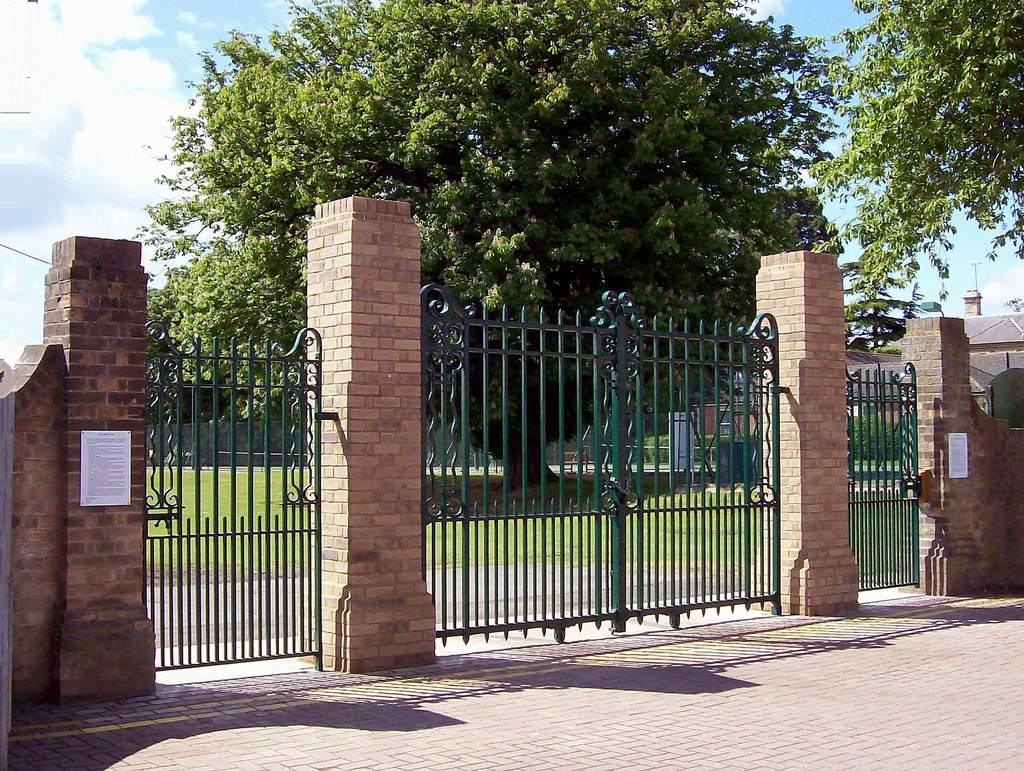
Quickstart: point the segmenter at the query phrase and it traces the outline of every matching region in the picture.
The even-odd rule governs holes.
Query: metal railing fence
[[[916,375],[913,365],[907,362],[898,372],[880,367],[858,369],[847,374],[846,387],[848,429],[848,464],[850,543],[858,564],[861,590],[918,585],[920,580],[918,491],[919,493]]]
[[[593,316],[464,309],[442,285],[422,289],[424,380],[424,571],[436,605],[439,638],[545,627],[561,637],[572,623],[611,621],[618,630],[631,618],[666,614],[672,622],[694,609],[779,602],[777,329],[771,316],[759,317],[753,325],[697,324],[657,318],[648,326],[628,295],[607,295]],[[488,462],[475,466],[469,460],[482,454]]]
[[[294,656],[320,656],[320,451],[321,343],[316,330],[300,330],[291,348],[232,339],[225,345],[215,337],[207,347],[198,339],[179,347],[161,325],[150,323],[147,362],[146,405],[147,468],[144,534],[145,603],[155,626],[158,669],[163,669]]]

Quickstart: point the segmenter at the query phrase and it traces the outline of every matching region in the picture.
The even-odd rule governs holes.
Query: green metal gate
[[[163,327],[152,322],[148,327],[146,402],[147,472],[144,535],[145,603],[155,627],[158,670],[285,657],[320,656],[320,449],[321,347],[319,333],[308,328],[299,332],[290,351],[269,343],[212,340],[207,348],[198,338],[179,348]]]
[[[618,631],[632,618],[666,614],[673,625],[694,609],[763,603],[779,606],[778,408],[776,324],[770,316],[759,317],[752,326],[711,326],[658,319],[648,326],[628,294],[606,294],[594,317],[479,311],[462,308],[443,286],[429,285],[422,290],[424,378],[424,571],[435,602],[438,638],[539,628],[552,629],[559,640],[569,625],[610,621]]]
[[[897,371],[887,370],[880,366],[847,372],[848,466],[850,542],[858,564],[861,590],[919,585],[919,529],[918,496],[920,481],[918,470],[916,375],[913,364],[907,363]]]

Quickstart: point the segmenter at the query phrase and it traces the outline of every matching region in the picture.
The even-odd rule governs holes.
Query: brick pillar
[[[420,240],[408,204],[356,197],[319,205],[309,232],[307,280],[308,323],[323,334],[323,411],[337,413],[338,421],[324,424],[322,453],[323,573],[323,639],[325,667],[341,671],[364,672],[430,663],[434,660],[434,608],[421,571],[421,383],[419,297],[420,273]]]
[[[59,626],[59,663],[57,679],[60,701],[116,699],[151,693],[155,689],[153,627],[143,607],[142,536],[145,461],[144,442],[146,275],[141,266],[141,245],[135,242],[76,237],[54,244],[52,266],[46,277],[44,325],[45,342],[63,344],[67,365],[65,385],[66,553],[64,613]],[[81,431],[131,431],[131,485],[129,506],[80,506]]]
[[[847,430],[845,395],[845,334],[842,278],[835,255],[795,252],[763,257],[757,277],[757,308],[760,313],[773,313],[779,326],[779,379],[784,391],[780,401],[780,414],[782,605],[786,614],[831,615],[858,607],[858,572],[848,539]]]
[[[929,317],[908,320],[907,333],[902,342],[904,357],[914,362],[917,371],[919,447],[919,468],[932,474],[929,494],[921,500],[921,543],[923,588],[928,595],[966,594],[984,584],[981,560],[979,511],[987,503],[978,496],[976,467],[981,455],[975,436],[969,375],[969,346],[962,318]],[[967,479],[950,479],[947,453],[949,433],[967,433],[970,441],[968,449],[969,475]]]

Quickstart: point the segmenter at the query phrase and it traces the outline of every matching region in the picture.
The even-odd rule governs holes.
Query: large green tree
[[[165,179],[169,199],[152,207],[148,237],[162,257],[180,260],[154,295],[153,312],[185,333],[288,336],[303,321],[303,253],[308,218],[317,202],[356,194],[409,200],[423,232],[423,280],[444,280],[467,302],[592,307],[603,289],[629,289],[647,313],[666,310],[716,316],[749,315],[758,254],[786,246],[793,239],[783,213],[785,192],[821,154],[832,99],[822,77],[827,61],[789,28],[751,20],[734,0],[563,0],[436,2],[420,0],[324,0],[294,11],[291,26],[262,40],[238,33],[218,45],[196,87],[195,112],[174,121],[176,172]]]
[[[993,233],[993,249],[1009,244],[1024,258],[1024,105],[1024,4],[1017,2],[966,3],[959,0],[854,0],[855,9],[871,17],[864,26],[843,33],[850,58],[836,64],[837,94],[845,99],[841,112],[850,129],[842,153],[815,169],[825,195],[856,201],[856,212],[840,236],[864,244],[863,271],[871,280],[883,281],[891,274],[905,285],[926,259],[945,277],[948,271],[946,255],[958,213]]]

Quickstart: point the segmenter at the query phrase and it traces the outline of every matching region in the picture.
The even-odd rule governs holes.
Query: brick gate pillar
[[[906,334],[901,343],[905,358],[914,362],[917,374],[919,462],[920,470],[931,472],[931,482],[921,500],[921,544],[923,588],[927,594],[940,595],[969,593],[984,583],[981,557],[979,511],[985,504],[978,488],[978,474],[971,471],[983,455],[974,441],[977,427],[972,417],[973,401],[970,390],[970,363],[968,338],[961,318],[930,317],[908,320]],[[968,434],[968,478],[951,479],[949,474],[948,439],[950,433]]]
[[[786,390],[780,398],[781,529],[781,588],[783,611],[792,614],[831,615],[858,607],[858,571],[849,543],[848,509],[845,332],[842,276],[835,256],[801,251],[763,257],[757,277],[757,310],[775,315],[779,330],[779,383]]]
[[[434,662],[434,609],[421,570],[421,479],[420,234],[406,203],[354,197],[319,205],[309,231],[307,279],[308,324],[321,332],[323,339],[323,411],[338,418],[323,424],[322,463],[323,584],[323,643],[325,667],[341,671],[366,672]]]
[[[63,463],[66,474],[64,609],[58,625],[58,668],[56,682],[60,701],[117,699],[154,692],[154,630],[142,603],[143,579],[144,412],[147,278],[141,264],[141,245],[137,242],[75,237],[54,244],[52,266],[45,280],[44,341],[63,345],[66,360]],[[82,431],[130,431],[130,503],[126,505],[82,506],[80,494],[81,447]]]

